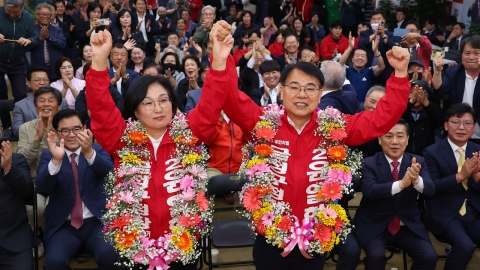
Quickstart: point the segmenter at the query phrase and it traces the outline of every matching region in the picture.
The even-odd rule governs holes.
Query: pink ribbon
[[[161,257],[157,256],[152,259],[151,258],[149,262],[150,264],[148,270],[152,270],[154,269],[161,270],[165,270],[169,268],[170,268],[165,262],[165,260]]]
[[[302,226],[300,226],[298,218],[294,215],[295,222],[290,229],[292,234],[291,238],[281,254],[285,258],[295,247],[298,244],[299,249],[303,256],[308,259],[313,258],[307,252],[310,245],[310,241],[315,238],[310,233],[314,225],[314,221],[308,218],[304,218],[303,223],[302,221]]]

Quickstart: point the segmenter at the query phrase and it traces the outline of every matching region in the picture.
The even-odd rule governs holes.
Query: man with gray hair
[[[25,53],[35,47],[38,42],[38,38],[34,26],[34,19],[32,14],[24,9],[24,0],[3,0],[4,6],[0,8],[0,77],[8,76],[15,101],[18,101],[26,97],[26,78],[24,64]],[[1,118],[5,128],[11,127],[11,122],[10,115]],[[8,99],[7,90],[2,87],[0,91],[0,99]]]
[[[386,94],[386,90],[385,87],[378,85],[374,85],[368,90],[365,98],[365,102],[363,108],[363,110],[368,111],[372,111],[376,109],[376,106],[379,100]]]
[[[345,68],[340,64],[334,61],[330,61],[323,65],[320,69],[324,77],[325,81],[324,85],[322,89],[322,97],[318,106],[319,108],[324,109],[329,106],[339,110],[343,113],[348,114],[356,114],[358,107],[358,102],[357,98],[356,93],[348,88],[342,89],[345,82],[346,76]]]
[[[194,41],[201,46],[203,54],[205,55],[206,53],[206,45],[209,39],[209,34],[211,30],[216,17],[216,11],[214,7],[210,5],[205,5],[207,6],[204,6],[201,12],[201,24],[197,28],[193,38]]]

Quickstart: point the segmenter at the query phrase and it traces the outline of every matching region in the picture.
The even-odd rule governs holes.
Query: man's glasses
[[[72,129],[67,129],[65,128],[58,131],[59,132],[64,136],[66,137],[70,135],[72,131],[74,135],[75,135],[79,134],[83,129],[83,127],[82,127],[77,126]]]
[[[448,121],[453,125],[451,126],[458,127],[459,127],[462,122],[458,120],[451,120],[453,121]],[[464,127],[467,128],[471,128],[474,124],[474,122],[466,121],[464,121],[463,124]]]
[[[285,85],[290,92],[295,95],[299,94],[302,89],[303,88],[306,94],[306,95],[311,96],[315,95],[318,91],[319,90],[318,86],[312,83],[310,83],[304,86],[299,85],[301,84],[295,83],[292,83]]]

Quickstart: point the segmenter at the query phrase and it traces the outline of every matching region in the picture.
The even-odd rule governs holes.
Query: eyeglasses
[[[306,95],[311,96],[316,95],[314,94],[318,93],[319,87],[316,85],[312,83],[310,83],[304,86],[299,85],[301,84],[295,83],[291,83],[285,85],[290,92],[295,95],[299,94],[302,89],[303,88],[306,94]]]
[[[77,126],[72,129],[62,129],[57,132],[60,132],[64,137],[65,135],[65,137],[70,135],[72,131],[74,135],[75,135],[79,134],[83,129],[83,127],[82,127]]]
[[[176,61],[174,60],[165,59],[164,62],[165,63],[176,64]]]
[[[202,15],[206,17],[211,17],[215,15],[214,13],[203,13]]]
[[[171,99],[169,98],[162,98],[162,99],[158,101],[148,100],[143,101],[141,104],[146,111],[152,111],[156,105],[157,103],[160,107],[160,108],[164,109],[169,107],[171,103]]]
[[[290,46],[295,45],[298,43],[295,41],[294,42],[290,42],[284,44],[287,46]]]
[[[459,127],[462,122],[458,120],[451,120],[453,121],[448,121],[453,125],[451,126],[458,127]],[[464,121],[463,124],[464,127],[467,128],[471,128],[474,124],[474,122],[466,121]]]
[[[42,17],[47,17],[51,16],[51,13],[38,13],[36,14]]]
[[[42,82],[49,83],[49,79],[47,78],[36,78],[32,80],[33,82],[38,83]]]

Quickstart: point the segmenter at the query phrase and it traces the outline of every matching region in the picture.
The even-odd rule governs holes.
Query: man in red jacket
[[[432,54],[432,45],[430,41],[426,35],[421,35],[420,32],[421,29],[419,23],[415,21],[407,21],[406,29],[411,32],[402,36],[402,46],[408,49],[410,53],[410,60],[418,60],[422,62],[425,70],[429,70],[430,59]]]
[[[320,45],[320,56],[321,60],[330,60],[334,58],[339,54],[343,54],[349,46],[349,42],[347,38],[342,35],[342,23],[338,20],[334,20],[331,25],[331,33],[323,39]]]
[[[281,123],[273,140],[272,146],[275,150],[289,156],[285,163],[271,166],[279,185],[274,186],[276,201],[289,203],[293,214],[300,220],[310,217],[314,208],[322,203],[308,197],[309,187],[313,182],[320,181],[321,170],[324,165],[321,160],[326,159],[325,151],[317,151],[321,136],[315,136],[314,132],[318,127],[316,108],[320,100],[324,81],[322,73],[313,64],[300,62],[286,67],[282,74],[279,88],[283,101],[285,113],[281,117]],[[388,60],[395,71],[387,82],[387,93],[379,102],[375,111],[366,111],[353,115],[346,115],[346,131],[348,136],[344,141],[345,145],[359,145],[382,135],[391,129],[397,122],[406,108],[410,90],[407,74],[407,68],[409,60],[409,54],[407,50],[395,46],[387,55]],[[325,257],[317,254],[311,258],[304,257],[297,246],[285,257],[281,256],[282,250],[266,242],[266,238],[262,235],[258,235],[255,241],[253,255],[255,261],[256,269],[323,269]],[[245,134],[249,134],[258,122],[263,113],[263,109],[256,104],[247,96],[237,89],[237,82],[231,80],[225,89],[229,93],[223,109],[233,122],[237,123]],[[235,65],[230,61],[227,65],[227,72],[231,77],[236,74]],[[225,22],[219,22],[225,29],[230,29],[229,25]]]

